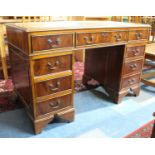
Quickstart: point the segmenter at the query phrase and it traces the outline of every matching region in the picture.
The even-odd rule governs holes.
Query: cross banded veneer
[[[80,21],[76,22],[68,21],[66,22],[32,23],[23,23],[7,24],[7,33],[13,81],[18,95],[25,105],[25,107],[34,125],[35,133],[40,133],[47,124],[55,118],[60,120],[69,122],[74,120],[74,106],[73,102],[74,90],[74,80],[73,76],[74,54],[75,50],[85,49],[85,67],[83,79],[83,83],[86,84],[92,78],[98,81],[104,87],[112,101],[117,103],[121,102],[122,98],[128,94],[138,96],[140,89],[140,82],[142,66],[143,66],[145,46],[148,41],[150,33],[150,26],[148,25],[126,23],[114,22]]]

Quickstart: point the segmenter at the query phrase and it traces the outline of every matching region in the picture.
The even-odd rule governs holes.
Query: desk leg
[[[132,88],[133,91],[133,94],[131,94],[129,93],[129,89],[125,89],[121,91],[116,92],[107,88],[106,89],[106,90],[110,96],[113,102],[116,103],[121,103],[122,99],[126,96],[138,96],[140,92],[140,86],[138,85],[134,86]]]
[[[57,114],[51,115],[48,117],[42,118],[44,119],[35,120],[34,123],[34,128],[35,134],[38,134],[42,132],[46,125],[47,125],[55,119],[59,121],[60,122],[68,122],[68,123],[73,121],[74,119],[74,114],[75,116],[74,112],[74,108],[71,108],[65,111],[58,112]]]
[[[34,123],[34,128],[35,134],[40,134],[45,126],[53,120],[54,116],[49,116],[51,117],[40,120],[35,120]]]

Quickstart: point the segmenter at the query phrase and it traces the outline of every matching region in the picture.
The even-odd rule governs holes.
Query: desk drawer
[[[72,56],[71,54],[69,55],[60,56],[45,58],[34,60],[34,74],[35,76],[39,76],[53,73],[69,70],[72,70]]]
[[[42,102],[37,103],[37,115],[42,115],[52,112],[68,107],[73,105],[72,104],[71,99],[72,99],[71,95],[64,95],[66,96],[59,97],[49,100]]]
[[[130,31],[129,34],[129,41],[132,40],[144,40],[142,39],[147,40],[148,40],[149,31],[145,30],[137,30],[135,31]]]
[[[127,41],[127,32],[125,31],[118,32],[120,31],[116,32],[114,32],[113,35],[112,40],[113,38],[112,42],[122,42]]]
[[[129,87],[140,82],[140,74],[132,76],[125,78],[123,78],[121,84],[121,89]]]
[[[81,46],[90,45],[102,43],[107,43],[118,42],[127,41],[127,32],[99,32],[97,33],[77,33],[76,36],[76,46]]]
[[[91,44],[106,43],[111,42],[112,38],[112,32],[100,32],[96,33],[77,33],[76,36],[76,46],[93,45]]]
[[[133,47],[128,47],[126,51],[126,58],[135,57],[140,56],[144,56],[145,46],[137,46]]]
[[[59,48],[72,47],[73,47],[73,34],[59,34],[55,35],[54,33],[54,35],[38,36],[32,36],[32,50],[34,51],[38,51],[47,50]]]
[[[141,59],[139,60],[127,62],[124,64],[123,73],[123,75],[128,74],[134,73],[141,72],[143,64],[143,59]]]
[[[66,90],[71,89],[72,77],[73,76],[68,76],[60,78],[59,78],[46,81],[38,83],[35,84],[35,89],[36,97],[39,97],[48,95],[58,92]]]

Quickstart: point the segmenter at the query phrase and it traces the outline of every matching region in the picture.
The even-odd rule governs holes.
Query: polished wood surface
[[[145,46],[136,46],[132,47],[128,47],[126,53],[126,58],[131,58],[135,57],[144,56]]]
[[[144,30],[137,30],[135,31],[130,31],[129,34],[129,40],[135,40],[146,39],[147,41],[148,37],[148,34],[149,36],[148,31]]]
[[[71,89],[71,82],[72,76],[65,76],[67,77],[60,78],[49,80],[43,82],[37,83],[35,84],[35,88],[36,96],[38,97],[47,95],[62,91],[66,90]]]
[[[39,76],[47,74],[51,74],[53,73],[60,72],[68,70],[72,70],[72,55],[66,55],[64,56],[49,57],[47,58],[38,59],[34,61],[34,74],[35,76]]]
[[[37,104],[37,114],[40,115],[48,114],[48,113],[59,110],[71,106],[71,95],[66,95],[66,96],[55,98],[51,100],[46,101],[38,103]]]
[[[35,51],[39,51],[53,49],[58,48],[73,47],[73,34],[55,34],[57,35],[53,35],[37,36],[32,36],[32,50]]]
[[[17,93],[22,96],[22,101],[32,105],[27,108],[28,113],[33,122],[35,133],[40,133],[46,125],[54,119],[56,119],[69,122],[74,120],[74,104],[73,100],[74,90],[74,73],[73,69],[74,61],[74,53],[79,50],[85,50],[85,67],[83,79],[83,83],[85,84],[93,78],[99,82],[101,86],[103,86],[109,95],[109,99],[116,103],[120,103],[123,97],[127,95],[132,95],[137,96],[140,91],[140,85],[141,71],[143,64],[145,45],[147,44],[150,32],[150,25],[119,23],[121,22],[96,22],[92,21],[86,22],[80,21],[78,22],[67,22],[39,23],[11,24],[7,25],[9,51],[14,50],[13,55],[19,54],[17,62],[11,59],[13,68],[12,73],[15,85],[17,88]],[[24,98],[24,93],[17,86],[23,86],[25,90],[29,95],[27,98],[31,99],[31,102]],[[19,76],[17,76],[23,72],[23,79]],[[18,36],[14,40],[12,35]],[[28,82],[26,86],[24,84],[24,80]],[[18,63],[23,63],[17,67]],[[20,69],[22,64],[24,69]],[[48,39],[50,39],[50,46]]]
[[[7,79],[8,79],[8,78],[10,74],[7,74],[10,72],[10,68],[8,56],[8,49],[6,35],[6,29],[5,24],[8,23],[19,23],[23,22],[21,23],[30,22],[51,22],[53,20],[52,17],[53,16],[0,16],[0,54],[1,58],[0,63],[0,74],[1,72],[1,68],[3,73],[2,78]],[[12,38],[17,37],[15,34],[15,37],[12,33]],[[22,44],[17,44],[20,45],[22,46]]]
[[[127,41],[127,32],[99,32],[97,33],[77,33],[76,38],[76,46],[80,46],[89,45],[103,43],[119,42]]]
[[[7,30],[7,37],[8,37],[11,44],[19,48],[20,50],[21,48],[23,52],[28,53],[28,44],[27,39],[28,41],[28,37],[26,33],[27,32],[25,32],[21,30],[16,31],[16,29],[13,29],[8,27]]]
[[[136,74],[136,75],[129,76],[125,78],[122,79],[121,85],[121,89],[126,88],[130,88],[131,86],[136,84],[140,82],[140,74]]]
[[[8,62],[9,61],[8,57],[8,53],[6,37],[6,29],[5,24],[8,23],[28,23],[32,22],[34,23],[38,22],[42,22],[61,21],[67,21],[67,20],[71,21],[90,20],[97,20],[101,21],[110,20],[119,21],[123,22],[124,21],[136,23],[142,23],[142,21],[145,23],[150,23],[148,24],[152,25],[152,34],[154,33],[153,30],[153,25],[149,22],[152,21],[153,21],[153,16],[132,16],[103,16],[99,17],[95,16],[93,17],[75,16],[55,16],[57,17],[51,16],[0,16],[0,43],[1,61],[2,66],[0,66],[0,72],[3,72],[2,78],[3,76],[6,80],[8,77],[8,70],[10,73],[10,66]],[[84,54],[83,50],[81,50],[74,53],[76,60],[84,62]],[[154,34],[152,38],[154,39]]]
[[[133,74],[139,72],[141,72],[143,65],[143,59],[139,59],[139,60],[130,61],[125,63],[124,66],[123,71],[123,75],[129,74]]]
[[[24,104],[25,104],[27,109],[31,111],[31,114],[33,109],[32,93],[32,89],[30,79],[29,62],[29,57],[25,53],[21,52],[17,49],[13,47],[9,46],[9,51],[11,66],[12,67],[11,72],[13,83],[16,90],[20,95],[20,98],[25,101]],[[33,115],[32,116],[33,118]]]

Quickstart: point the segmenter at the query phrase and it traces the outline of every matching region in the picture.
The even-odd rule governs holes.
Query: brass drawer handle
[[[122,34],[117,34],[113,37],[115,37],[116,41],[121,41],[122,39]]]
[[[51,91],[55,91],[59,90],[59,87],[61,83],[59,82],[61,81],[57,81],[56,84],[56,86],[55,86],[52,84],[49,85],[49,87]]]
[[[128,83],[131,85],[135,83],[135,79],[133,78],[134,79],[130,79],[129,78]]]
[[[95,38],[93,37],[95,36],[91,36],[90,38],[86,36],[85,35],[84,39],[87,45],[88,44],[92,44],[93,43]]]
[[[50,39],[47,40],[49,44],[50,44],[52,48],[54,48],[58,47],[61,43],[61,39],[59,38],[57,38],[55,42]]]
[[[55,70],[57,68],[55,67],[50,67],[49,70]]]
[[[52,44],[54,42],[50,39],[47,40],[49,44]]]
[[[140,51],[140,49],[136,49],[132,51],[134,55],[135,56],[139,55]]]
[[[133,64],[129,66],[131,67],[130,68],[133,70],[135,70],[137,68],[137,64]]]
[[[57,60],[56,59],[55,66],[57,66],[61,63],[59,62],[61,61]]]
[[[135,33],[137,39],[141,39],[142,37],[142,33],[141,32],[139,33]]]
[[[47,62],[47,67],[48,65],[49,70],[53,70],[58,69],[56,68],[60,65],[60,61],[58,60],[57,59],[54,65],[53,66],[51,62]]]
[[[135,93],[133,89],[131,88],[129,88],[128,91],[129,94],[134,95],[135,95]]]
[[[59,108],[61,103],[59,99],[58,101],[54,102],[50,102],[49,105],[51,108],[55,109]]]

